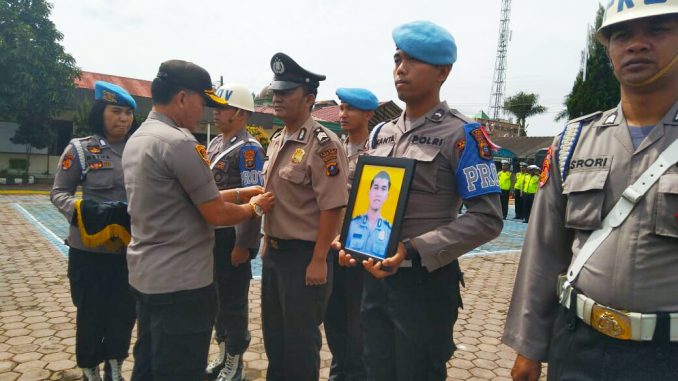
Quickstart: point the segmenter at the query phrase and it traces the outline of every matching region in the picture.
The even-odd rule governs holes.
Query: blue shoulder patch
[[[457,170],[455,174],[458,193],[464,200],[487,194],[497,193],[501,193],[498,183],[496,166],[492,160],[485,152],[490,147],[479,147],[478,139],[474,138],[473,132],[481,128],[480,123],[469,123],[464,126],[465,134],[465,148],[460,158]]]
[[[246,143],[241,147],[239,157],[239,166],[241,178],[241,184],[243,187],[260,185],[263,186],[263,177],[262,173],[264,160],[263,148],[251,143]]]

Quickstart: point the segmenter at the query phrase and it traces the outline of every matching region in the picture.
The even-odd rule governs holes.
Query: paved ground
[[[75,311],[70,298],[66,268],[66,250],[61,242],[67,227],[65,221],[54,209],[45,195],[0,195],[0,381],[29,380],[79,380],[80,373],[76,368],[74,350],[74,332]],[[465,308],[461,313],[455,331],[455,340],[459,348],[448,365],[448,380],[507,380],[514,356],[511,350],[499,342],[517,265],[518,254],[525,228],[524,224],[508,220],[501,237],[471,253],[461,262],[466,278],[467,288],[462,291]],[[251,380],[263,380],[267,363],[263,347],[259,300],[261,282],[254,280],[250,294],[250,329],[252,333],[252,343],[245,357],[247,377]],[[326,380],[331,355],[325,344],[321,353],[322,365],[321,377]],[[132,363],[130,358],[123,367],[128,378]],[[211,354],[218,350],[213,344]]]

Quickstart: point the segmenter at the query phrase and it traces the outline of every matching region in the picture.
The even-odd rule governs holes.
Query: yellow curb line
[[[31,195],[35,194],[42,195],[49,195],[51,191],[47,190],[0,190],[0,195]]]

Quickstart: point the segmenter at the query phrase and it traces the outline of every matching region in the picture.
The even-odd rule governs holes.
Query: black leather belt
[[[299,250],[313,250],[315,246],[315,242],[311,241],[301,240],[286,240],[270,237],[269,236],[267,244],[269,248],[276,250],[286,251]]]

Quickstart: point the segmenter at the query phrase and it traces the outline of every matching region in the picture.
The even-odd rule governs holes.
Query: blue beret
[[[121,106],[126,106],[136,110],[137,105],[133,97],[123,88],[114,84],[102,81],[97,81],[95,84],[95,100],[101,100],[108,103]]]
[[[392,31],[392,36],[397,48],[409,55],[417,59],[432,65],[444,65],[453,64],[457,58],[457,49],[455,41],[452,35],[445,29],[429,21],[414,21],[397,27]]]
[[[336,94],[342,102],[346,103],[355,108],[366,111],[371,111],[375,110],[380,106],[377,97],[373,93],[366,89],[358,88],[340,88],[336,90]]]

